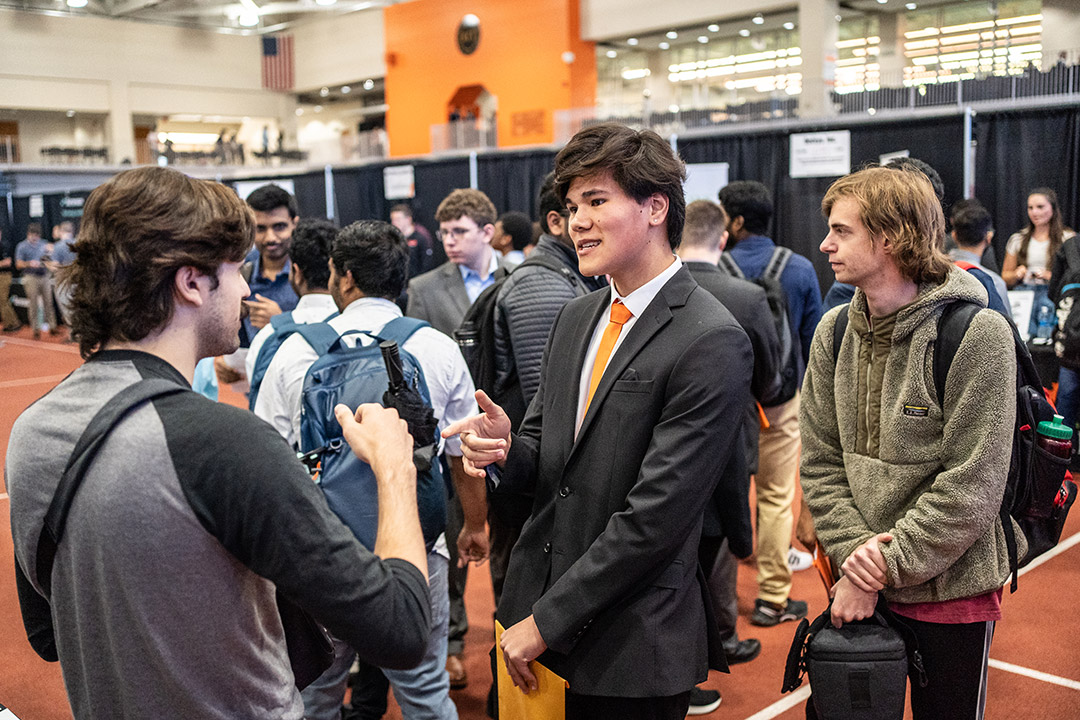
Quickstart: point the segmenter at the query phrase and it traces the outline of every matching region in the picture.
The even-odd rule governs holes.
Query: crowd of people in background
[[[340,229],[328,220],[302,216],[294,196],[271,183],[241,200],[222,186],[156,167],[123,172],[92,193],[79,232],[65,220],[47,243],[37,222],[0,262],[3,331],[59,334],[66,323],[88,362],[19,420],[13,432],[7,470],[24,618],[38,654],[60,661],[76,717],[114,717],[156,706],[184,716],[227,716],[241,706],[260,716],[381,718],[391,689],[406,719],[458,717],[450,691],[489,682],[488,712],[496,715],[495,679],[467,677],[465,658],[467,568],[488,560],[501,634],[499,657],[515,686],[535,689],[534,659],[568,679],[567,718],[674,718],[713,712],[722,696],[701,686],[708,671],[755,660],[762,643],[736,633],[738,560],[754,556],[757,586],[750,623],[764,629],[805,618],[808,603],[791,595],[795,538],[836,562],[834,624],[872,615],[879,593],[915,627],[932,684],[910,692],[916,719],[982,713],[989,641],[1000,612],[1003,571],[996,503],[1007,470],[1013,365],[1010,319],[1039,338],[1039,320],[1060,296],[1066,244],[1077,242],[1050,188],[1035,188],[1027,197],[1029,225],[1009,237],[998,268],[991,213],[974,198],[943,207],[944,188],[933,167],[909,158],[852,173],[833,184],[821,204],[830,232],[820,245],[837,279],[823,299],[813,263],[769,234],[774,202],[766,185],[749,179],[729,183],[711,200],[683,201],[683,163],[656,134],[607,123],[583,130],[560,152],[539,190],[536,218],[514,208],[501,213],[480,189],[454,189],[436,208],[434,237],[406,204]],[[395,412],[374,406],[322,408],[378,481],[378,539],[367,547],[332,513],[298,460],[309,375],[322,356],[303,326],[330,327],[342,347],[368,347],[404,317],[420,321],[399,348],[419,365],[441,437],[434,460],[446,481],[446,513],[436,533],[419,528],[413,448]],[[113,393],[145,377],[191,386],[200,360],[207,379],[249,396],[252,413],[180,394],[155,400],[117,430],[155,466],[151,494],[131,499],[109,483],[127,472],[124,448],[107,446],[84,491],[98,514],[83,516],[61,547],[50,589],[34,558],[48,499],[85,424]],[[971,367],[940,408],[917,382],[941,308],[957,299],[982,306],[956,360]],[[277,682],[291,672],[274,601],[274,586],[330,630],[334,661],[305,689]],[[197,628],[164,608],[190,604],[221,638],[210,655],[189,643]],[[1070,428],[1077,422],[1080,374],[1061,368],[1057,403]],[[121,531],[98,540],[99,525],[124,526],[148,512],[155,526],[134,551]],[[140,628],[138,647],[106,652],[112,621]],[[57,424],[49,453],[26,455],[19,444]],[[491,350],[490,373],[482,373],[461,352],[467,341]],[[7,296],[16,272],[26,293],[26,321],[17,318]],[[182,589],[163,564],[206,577],[198,591]],[[1031,290],[1029,316],[1013,317],[1009,290]],[[483,305],[490,341],[464,332]],[[136,570],[148,573],[132,588],[111,579]],[[217,149],[227,159],[236,140],[222,132]],[[149,267],[153,279],[115,287]]]

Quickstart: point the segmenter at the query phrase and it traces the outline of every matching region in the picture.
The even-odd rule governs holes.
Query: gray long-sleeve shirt
[[[137,351],[100,352],[20,416],[13,427],[5,466],[23,614],[34,648],[47,657],[53,636],[75,718],[300,718],[304,709],[293,681],[275,600],[275,587],[375,664],[402,668],[418,661],[426,646],[430,617],[426,584],[419,570],[402,560],[381,560],[367,551],[337,518],[284,441],[272,428],[246,411],[212,402],[194,393],[179,393],[140,407],[117,425],[106,441],[74,499],[52,573],[51,609],[42,596],[34,558],[44,515],[75,442],[97,410],[120,389],[145,377],[160,377],[186,385],[182,376],[163,360]]]

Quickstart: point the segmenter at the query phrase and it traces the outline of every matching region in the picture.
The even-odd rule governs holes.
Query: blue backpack
[[[294,332],[300,333],[319,355],[306,374],[303,385],[301,405],[301,452],[307,464],[319,463],[317,480],[331,508],[353,532],[365,547],[374,549],[378,519],[378,498],[376,482],[370,466],[358,459],[343,438],[342,430],[334,415],[334,407],[341,402],[352,408],[364,403],[381,403],[389,381],[379,346],[381,341],[395,341],[398,345],[406,383],[415,390],[430,407],[431,403],[421,364],[402,347],[410,336],[429,323],[401,316],[386,324],[377,334],[351,330],[341,336],[327,323],[296,325]],[[417,498],[421,527],[429,552],[446,525],[446,487],[438,460],[431,451],[427,471],[417,473]],[[341,341],[347,334],[364,334],[375,339],[372,344],[349,347]],[[439,439],[436,431],[431,438],[418,439],[426,446],[438,446]]]
[[[249,409],[254,412],[257,397],[263,380],[267,370],[278,350],[287,338],[296,332],[298,328],[305,324],[294,322],[292,311],[273,316],[270,321],[273,332],[261,347],[257,356],[251,378],[249,378]],[[325,318],[323,323],[334,317],[339,313],[335,312]]]

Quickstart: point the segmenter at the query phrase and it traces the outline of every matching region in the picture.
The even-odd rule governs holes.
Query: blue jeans
[[[409,670],[383,670],[392,688],[405,720],[458,720],[457,708],[449,696],[449,679],[446,671],[447,633],[449,610],[448,587],[448,560],[433,552],[427,555],[431,604],[432,624],[427,651],[419,666]],[[304,703],[306,720],[339,720],[349,672],[356,652],[347,644],[334,637],[335,661],[327,671],[301,693]]]

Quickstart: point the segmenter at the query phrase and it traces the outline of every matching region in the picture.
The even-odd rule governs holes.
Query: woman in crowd
[[[1032,288],[1035,294],[1029,326],[1031,336],[1036,335],[1039,307],[1046,305],[1052,306],[1047,296],[1047,289],[1051,276],[1051,262],[1064,240],[1075,234],[1071,229],[1064,227],[1056,194],[1051,188],[1036,188],[1030,192],[1027,201],[1027,209],[1029,220],[1027,227],[1012,235],[1008,240],[1001,274],[1009,288]]]

